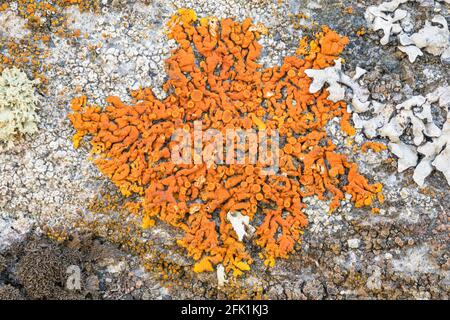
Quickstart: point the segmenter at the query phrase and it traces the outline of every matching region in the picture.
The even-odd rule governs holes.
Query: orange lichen
[[[305,21],[309,19],[309,18],[305,13],[299,12],[300,13],[292,14],[293,13],[288,14],[288,18],[289,18],[293,28],[295,29],[299,29],[305,26]]]
[[[343,11],[348,14],[353,14],[353,9],[354,11],[353,7],[350,6],[345,8],[344,9]]]
[[[356,35],[358,36],[362,36],[366,34],[366,31],[364,27],[363,26],[361,27],[356,31]]]
[[[256,229],[253,235],[255,244],[263,249],[261,256],[267,266],[273,266],[276,258],[287,258],[295,249],[295,244],[300,242],[307,220],[302,199],[314,195],[323,200],[331,198],[330,210],[337,209],[346,191],[357,206],[370,206],[376,199],[383,201],[380,184],[371,185],[358,171],[356,164],[349,162],[345,156],[335,152],[336,147],[327,136],[325,128],[330,119],[340,117],[343,130],[352,135],[345,103],[327,100],[328,92],[324,90],[314,94],[309,93],[310,78],[304,73],[305,69],[330,67],[349,41],[325,26],[312,40],[304,39],[305,47],[297,51],[304,57],[287,56],[281,66],[263,68],[258,62],[262,47],[257,41],[265,28],[247,19],[240,23],[229,19],[203,18],[198,20],[194,12],[182,9],[170,20],[167,35],[179,44],[166,61],[168,79],[162,88],[169,94],[163,101],[158,100],[149,88],[132,91],[133,105],[126,104],[116,97],[109,97],[105,108],[87,105],[84,97],[74,100],[69,118],[77,132],[73,138],[76,148],[84,136],[89,135],[94,162],[103,174],[110,178],[125,197],[137,196],[139,212],[143,217],[142,227],[148,227],[156,218],[183,231],[185,236],[177,241],[197,263],[193,270],[197,272],[210,271],[219,263],[236,275],[250,269],[252,259],[227,217],[228,212],[238,211],[249,219]],[[261,172],[274,161],[275,154],[268,152],[263,161],[234,164],[214,163],[206,152],[210,146],[206,144],[201,155],[194,155],[194,163],[178,164],[170,159],[179,142],[171,138],[178,129],[193,134],[195,121],[201,121],[203,131],[212,127],[226,136],[227,129],[278,131],[280,135],[279,172],[267,176]],[[241,151],[248,155],[254,154],[255,150],[247,146]]]
[[[154,224],[155,226],[155,220],[150,218],[149,216],[145,216],[142,221],[142,227],[143,229],[147,229],[153,226]]]
[[[367,141],[369,142],[365,142],[361,147],[361,151],[365,153],[370,149],[376,152],[380,152],[384,150],[387,150],[387,146],[384,144],[379,142],[375,142]]]

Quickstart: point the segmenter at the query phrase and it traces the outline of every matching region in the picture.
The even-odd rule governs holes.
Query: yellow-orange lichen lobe
[[[263,68],[258,62],[262,48],[257,39],[267,30],[247,19],[240,23],[231,19],[199,18],[190,9],[181,9],[169,21],[167,35],[179,44],[166,61],[168,79],[162,88],[169,94],[162,100],[157,99],[149,87],[132,92],[133,102],[130,106],[116,97],[108,97],[105,108],[88,105],[84,97],[73,99],[69,118],[76,131],[73,144],[77,146],[84,136],[90,137],[94,162],[103,174],[110,178],[125,197],[138,196],[141,205],[135,211],[142,215],[142,228],[148,228],[158,219],[181,230],[185,236],[176,242],[196,261],[195,272],[211,271],[219,262],[236,276],[250,269],[253,260],[228,219],[227,213],[239,211],[255,228],[252,241],[262,249],[261,256],[267,266],[273,266],[277,258],[287,258],[301,240],[304,228],[308,225],[302,198],[315,195],[322,199],[331,198],[330,211],[338,208],[345,192],[349,193],[357,206],[370,205],[376,199],[381,200],[381,185],[372,185],[358,173],[357,166],[335,151],[336,147],[327,136],[325,125],[335,117],[341,118],[341,129],[350,135],[355,134],[344,101],[335,103],[327,99],[328,93],[324,90],[314,94],[309,93],[310,78],[304,73],[305,69],[330,67],[349,41],[325,26],[313,40],[302,40],[309,47],[298,50],[302,56],[286,56],[281,66]],[[202,130],[216,129],[225,137],[228,129],[278,130],[282,141],[279,152],[279,174],[265,175],[261,172],[274,161],[275,154],[267,153],[263,160],[256,163],[230,164],[216,163],[209,152],[213,142],[205,143],[199,160],[183,164],[173,162],[171,156],[181,141],[171,138],[179,130],[193,135],[195,121],[201,121]],[[245,145],[241,151],[247,155],[255,154],[255,150]]]
[[[341,53],[346,45],[349,43],[349,39],[346,37],[342,37],[334,31],[325,26],[322,29],[324,34],[319,41],[321,48],[321,53],[325,55],[330,55],[335,56]]]
[[[361,151],[365,153],[369,150],[369,149],[374,151],[375,152],[380,152],[384,150],[387,150],[387,146],[384,144],[379,142],[375,142],[367,141],[369,142],[365,142],[361,147]]]
[[[353,14],[354,9],[353,8],[352,6],[347,6],[349,7],[346,7],[342,10],[346,13],[349,14]]]
[[[356,31],[356,35],[360,37],[365,35],[366,34],[366,30],[365,27],[361,26],[363,27],[361,27]]]

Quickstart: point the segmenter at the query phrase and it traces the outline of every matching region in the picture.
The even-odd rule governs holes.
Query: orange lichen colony
[[[374,151],[375,152],[380,152],[384,150],[387,150],[387,146],[384,144],[379,142],[375,142],[370,141],[366,142],[361,146],[361,151],[364,153],[366,153],[369,149]]]
[[[193,10],[183,9],[170,20],[168,36],[177,42],[178,47],[166,61],[168,79],[163,87],[169,95],[162,101],[158,100],[149,88],[133,91],[134,105],[127,105],[115,96],[107,97],[108,105],[104,108],[88,105],[85,96],[72,101],[72,113],[69,117],[77,132],[73,139],[76,148],[85,135],[89,135],[95,163],[104,175],[109,177],[126,197],[137,196],[142,200],[135,202],[143,216],[143,227],[151,226],[156,218],[182,230],[185,236],[177,242],[197,261],[193,269],[198,272],[212,271],[214,266],[220,263],[237,275],[248,269],[253,259],[227,219],[227,213],[237,211],[248,217],[256,230],[253,238],[256,245],[262,248],[262,256],[266,265],[273,266],[276,258],[287,258],[301,240],[302,230],[307,226],[307,218],[301,210],[305,207],[302,198],[315,195],[324,200],[331,198],[330,210],[337,208],[347,192],[358,207],[371,205],[376,198],[382,201],[381,184],[371,185],[358,171],[357,165],[348,161],[345,156],[334,152],[336,147],[327,136],[324,128],[330,119],[340,116],[342,127],[352,130],[345,103],[341,101],[336,103],[327,100],[328,92],[324,90],[315,94],[309,94],[310,79],[303,72],[310,68],[323,68],[331,66],[348,41],[326,27],[309,44],[303,57],[291,56],[285,58],[282,65],[263,69],[257,61],[262,49],[258,41],[265,28],[247,19],[241,23],[228,19],[205,18],[198,20]],[[224,133],[228,129],[254,129],[279,130],[281,145],[279,155],[280,173],[273,175],[261,175],[264,164],[176,164],[171,161],[171,155],[176,143],[170,140],[172,133],[179,128],[192,133],[197,120],[202,122],[203,130],[214,128]]]

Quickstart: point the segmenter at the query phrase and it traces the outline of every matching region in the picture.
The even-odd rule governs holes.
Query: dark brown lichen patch
[[[79,293],[66,290],[67,272],[68,268],[72,265],[80,265],[80,256],[74,252],[48,243],[43,243],[36,245],[31,245],[25,249],[26,253],[20,260],[18,265],[17,276],[18,281],[23,287],[26,292],[28,297],[32,299],[76,299],[80,298]]]
[[[2,285],[4,286],[0,286],[0,300],[24,300],[24,296],[22,294],[19,289],[11,285]]]

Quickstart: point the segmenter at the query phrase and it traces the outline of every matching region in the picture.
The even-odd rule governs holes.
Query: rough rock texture
[[[68,9],[69,25],[85,36],[70,40],[52,35],[53,45],[48,60],[51,67],[48,72],[49,88],[39,111],[40,129],[34,137],[27,137],[13,148],[0,151],[0,249],[6,267],[0,268],[0,293],[16,297],[39,298],[46,296],[45,288],[34,289],[25,273],[32,259],[42,259],[41,255],[23,249],[41,242],[54,249],[43,250],[44,254],[74,250],[81,254],[80,264],[83,279],[81,292],[66,292],[60,276],[64,260],[47,265],[49,279],[55,279],[61,294],[51,298],[70,297],[133,299],[211,298],[330,299],[382,298],[399,299],[448,299],[450,290],[448,240],[450,204],[449,188],[443,175],[436,171],[427,178],[427,186],[421,189],[413,182],[411,169],[398,173],[395,157],[388,151],[361,153],[358,147],[368,139],[359,131],[353,140],[343,137],[336,122],[328,128],[340,150],[358,163],[363,174],[384,184],[386,201],[378,214],[352,207],[349,201],[330,216],[327,212],[328,204],[313,198],[305,200],[310,223],[298,252],[289,259],[280,261],[272,268],[266,268],[258,256],[247,275],[236,279],[231,277],[219,290],[216,273],[193,274],[193,261],[174,243],[179,234],[161,223],[145,231],[138,231],[140,224],[133,216],[125,215],[117,210],[121,200],[113,186],[89,163],[87,151],[73,149],[71,139],[73,132],[67,119],[70,98],[84,93],[97,103],[104,104],[104,97],[113,94],[127,100],[129,88],[152,86],[157,95],[162,95],[160,87],[165,77],[163,60],[168,57],[171,47],[163,33],[164,23],[178,7],[192,7],[201,15],[244,18],[250,17],[269,26],[269,35],[260,41],[264,48],[262,64],[279,64],[283,56],[294,54],[301,36],[318,31],[315,27],[294,28],[292,14],[305,13],[308,21],[327,25],[351,39],[344,53],[343,71],[350,74],[358,66],[368,71],[362,78],[368,85],[370,98],[386,104],[396,105],[415,95],[425,95],[450,79],[450,70],[444,67],[439,57],[425,54],[412,65],[405,54],[397,50],[395,38],[387,46],[380,46],[378,33],[369,31],[361,36],[356,33],[367,26],[363,13],[375,1],[249,1],[235,0],[193,1],[177,0],[172,2],[156,1],[104,1],[99,14],[81,13],[75,8]],[[430,7],[414,2],[405,3],[411,15],[400,21],[416,33],[438,12],[448,20],[449,5],[437,1]],[[54,240],[30,239],[28,235],[44,233]],[[31,226],[24,229],[11,227],[28,218]],[[445,121],[435,114],[437,123]],[[53,244],[56,239],[63,245]]]

